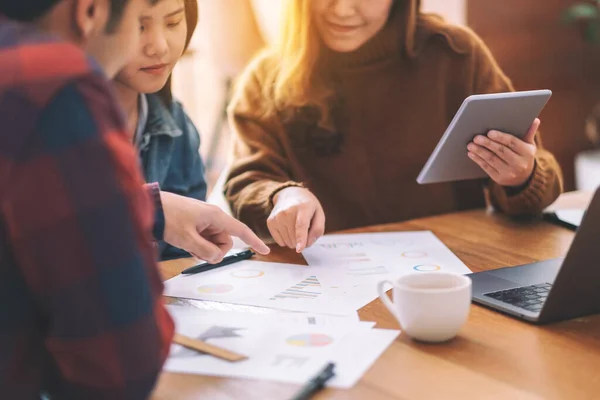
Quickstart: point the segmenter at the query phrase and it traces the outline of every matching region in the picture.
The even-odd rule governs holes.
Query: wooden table
[[[316,399],[512,399],[600,399],[600,316],[588,317],[541,327],[530,325],[473,304],[469,319],[457,338],[448,344],[438,345],[418,344],[401,334],[352,390],[325,390]],[[470,211],[359,230],[354,232],[368,232],[432,230],[473,272],[521,264],[565,255],[574,235],[572,231],[537,220],[515,221],[484,211]],[[231,379],[164,373],[155,392],[154,399],[286,399],[296,391],[298,386],[262,381]],[[362,320],[377,322],[377,327],[399,329],[398,324],[377,299],[359,311]],[[290,250],[276,249],[266,260],[280,262],[304,263],[303,258]],[[194,261],[182,260],[161,264],[165,280],[171,277]]]

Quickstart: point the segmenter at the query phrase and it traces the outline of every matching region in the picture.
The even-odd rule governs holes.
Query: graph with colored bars
[[[318,297],[321,293],[321,285],[316,276],[310,276],[299,283],[274,296],[269,300],[290,299],[313,299]]]

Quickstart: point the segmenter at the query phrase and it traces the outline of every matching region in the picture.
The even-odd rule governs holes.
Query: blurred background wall
[[[584,40],[581,29],[561,23],[561,16],[568,7],[579,2],[566,0],[504,0],[500,1],[486,0],[472,0],[468,2],[466,23],[480,35],[490,48],[501,66],[519,90],[546,88],[553,90],[553,96],[541,115],[544,143],[556,156],[564,171],[566,188],[572,190],[575,186],[575,160],[578,154],[592,147],[591,141],[586,138],[586,120],[600,99],[600,48]],[[600,182],[600,170],[586,168],[579,173],[580,188],[590,189]],[[590,160],[584,165],[596,164],[600,167],[600,156],[595,152],[584,154],[580,161]]]

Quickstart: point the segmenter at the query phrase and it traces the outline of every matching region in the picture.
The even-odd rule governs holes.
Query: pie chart
[[[437,265],[418,265],[412,268],[416,271],[423,272],[432,272],[437,271],[441,269],[441,267]]]
[[[303,347],[321,347],[326,346],[332,343],[334,339],[329,336],[322,334],[316,334],[311,333],[307,334],[301,334],[292,336],[287,339],[287,343],[294,346]]]

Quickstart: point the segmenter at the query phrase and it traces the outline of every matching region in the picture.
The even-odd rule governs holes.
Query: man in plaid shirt
[[[134,150],[126,138],[124,121],[106,81],[118,71],[137,48],[139,36],[139,13],[147,0],[0,0],[0,399],[63,398],[100,399],[144,399],[150,394],[168,352],[174,326],[161,301],[162,286],[151,241],[153,228],[156,240],[162,238],[207,259],[218,261],[231,246],[231,234],[239,236],[265,254],[269,250],[249,229],[211,206],[159,192],[157,186],[143,186]],[[153,224],[153,206],[160,220],[167,225]],[[146,191],[154,193],[154,207]],[[82,48],[95,58],[87,57]]]

